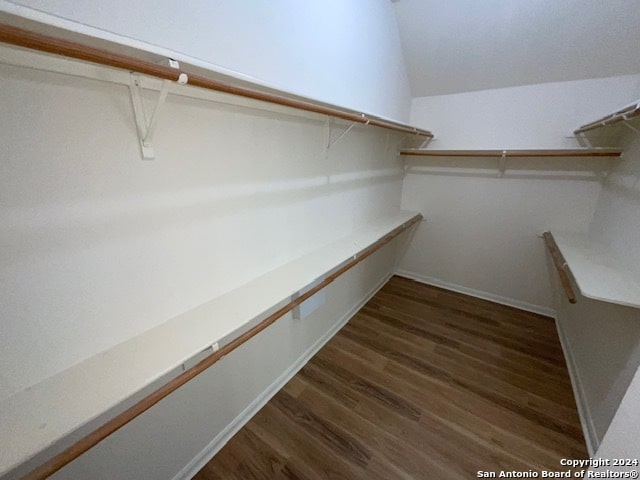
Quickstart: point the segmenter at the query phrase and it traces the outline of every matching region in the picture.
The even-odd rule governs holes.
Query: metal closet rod
[[[374,116],[343,109],[321,105],[308,101],[294,99],[284,96],[260,91],[210,79],[201,75],[193,74],[167,66],[159,65],[132,57],[92,47],[75,42],[40,34],[5,24],[0,24],[0,42],[108,66],[131,71],[167,80],[178,81],[181,74],[186,74],[188,78],[187,84],[202,88],[231,94],[343,119],[363,124],[367,124],[405,133],[409,133],[432,138],[433,134],[429,131],[420,129],[404,124],[387,120]]]

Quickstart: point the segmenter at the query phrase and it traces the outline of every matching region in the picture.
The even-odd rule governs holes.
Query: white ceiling
[[[413,96],[417,97],[548,82],[584,79],[636,73],[640,73],[640,0],[398,0],[394,5]]]

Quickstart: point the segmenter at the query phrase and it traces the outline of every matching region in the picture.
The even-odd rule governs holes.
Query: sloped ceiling
[[[548,82],[574,80],[640,73],[640,0],[396,0],[394,5],[413,96],[417,97]]]

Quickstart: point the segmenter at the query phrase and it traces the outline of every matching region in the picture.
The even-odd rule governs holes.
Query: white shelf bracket
[[[152,113],[150,117],[148,117],[143,101],[141,83],[141,76],[131,72],[130,77],[129,88],[140,146],[143,159],[155,159],[155,153],[152,146],[153,138],[157,125],[160,112],[166,100],[171,82],[170,80],[163,80],[159,95]],[[181,73],[176,83],[183,85],[188,82],[188,75]],[[178,69],[179,65],[177,61],[169,59],[169,66]]]
[[[499,162],[499,167],[498,178],[500,178],[504,177],[506,169],[507,150],[503,150]]]
[[[433,137],[427,137],[421,144],[418,148],[422,149],[426,148],[431,141],[432,141]]]
[[[327,151],[342,139],[346,134],[350,132],[353,127],[355,127],[357,122],[352,122],[333,140],[333,126],[332,117],[327,117],[327,129],[328,127],[327,136]],[[364,124],[369,126],[369,121],[368,119]],[[362,114],[363,118],[366,115]]]
[[[625,116],[624,115],[624,119],[622,123],[627,127],[632,130],[637,134],[640,134],[640,130],[639,130],[629,123],[629,119]]]
[[[577,139],[579,144],[583,147],[589,148],[593,148],[592,142],[590,140],[584,132],[577,134],[576,137]]]
[[[331,117],[328,117],[328,133],[327,146],[327,150],[329,150],[339,141],[356,125],[355,121],[350,123],[335,139],[332,139],[333,121],[332,123]],[[369,124],[368,120],[366,123]]]

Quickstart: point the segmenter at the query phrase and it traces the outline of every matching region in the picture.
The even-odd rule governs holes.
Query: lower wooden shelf
[[[199,365],[208,356],[214,357],[214,350],[229,352],[229,345],[238,346],[256,333],[266,320],[273,321],[289,311],[296,298],[302,300],[308,289],[319,278],[331,281],[418,222],[423,216],[414,212],[401,211],[372,222],[365,228],[268,273],[224,295],[170,320],[163,324],[78,364],[7,399],[0,404],[0,438],[5,439],[0,457],[0,477],[27,464],[32,468],[57,460],[57,469],[43,470],[32,478],[45,478],[105,437],[105,426],[137,407],[139,414],[154,404],[138,406],[153,396],[158,402],[158,392]],[[121,418],[114,431],[131,419]],[[76,448],[84,440],[83,446]]]
[[[636,308],[640,308],[640,278],[625,267],[624,262],[617,258],[603,245],[593,242],[584,235],[578,235],[552,231],[553,237],[572,274],[581,293],[585,297],[597,300]]]

